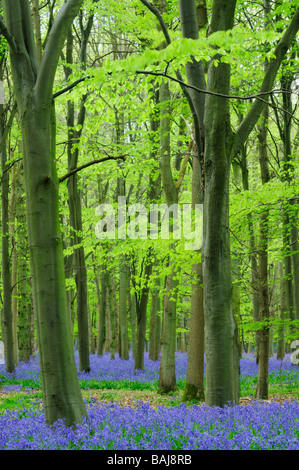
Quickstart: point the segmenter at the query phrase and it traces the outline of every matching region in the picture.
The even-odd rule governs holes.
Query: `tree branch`
[[[274,50],[274,56],[269,61],[260,90],[262,91],[257,95],[260,96],[262,92],[266,96],[266,100],[257,99],[252,105],[246,116],[244,118],[236,132],[236,141],[233,150],[232,158],[237,153],[251,132],[255,125],[266,103],[267,104],[272,105],[268,101],[268,99],[270,92],[267,92],[273,85],[279,68],[286,53],[295,38],[299,28],[299,7],[295,13],[287,29]],[[283,109],[285,113],[290,114],[290,113]]]
[[[126,155],[122,155],[120,156],[109,156],[99,159],[94,160],[75,168],[76,169],[74,169],[67,173],[63,176],[59,178],[59,183],[63,182],[64,181],[76,173],[92,165],[99,163],[101,163],[108,160],[114,160],[121,159],[124,161],[125,161]]]
[[[7,41],[9,45],[14,52],[16,52],[18,51],[16,43],[12,35],[11,35],[1,17],[0,20],[0,31],[3,35]]]
[[[171,40],[168,31],[167,26],[166,26],[162,16],[158,9],[152,4],[146,0],[139,0],[155,15],[159,22],[167,44],[168,46],[171,42]]]
[[[54,79],[59,58],[70,27],[78,12],[84,0],[66,0],[63,4],[58,13],[50,30],[42,57],[38,75],[36,82],[36,96],[39,98],[51,96]]]
[[[242,96],[238,95],[230,95],[214,92],[191,85],[181,80],[167,74],[167,73],[163,72],[141,71],[137,70],[136,73],[139,74],[143,74],[157,76],[161,76],[169,79],[173,81],[178,83],[183,86],[194,90],[200,93],[202,93],[220,97],[228,99],[250,100],[262,97],[263,96],[268,96],[274,93],[285,93],[285,91],[280,89],[274,89],[269,91],[265,91],[255,94]]]
[[[229,95],[210,91],[206,89],[201,89],[195,86],[189,84],[164,72],[140,71],[137,70],[136,73],[139,74],[151,75],[155,76],[159,76],[167,78],[179,84],[184,87],[192,89],[200,93],[216,96],[227,99],[250,100],[256,99],[261,101],[264,104],[266,104],[273,108],[275,108],[291,116],[295,121],[299,123],[299,120],[291,113],[283,108],[279,107],[274,104],[270,103],[265,99],[262,98],[262,96],[268,97],[270,95],[276,93],[285,93],[285,91],[280,89],[275,89],[268,91],[262,91],[259,93],[251,95],[240,96],[238,95]]]
[[[83,81],[89,78],[90,78],[90,76],[86,76],[81,78],[76,80],[76,81],[59,91],[53,94],[53,99],[54,99],[63,94],[69,91],[75,87],[77,85]]]

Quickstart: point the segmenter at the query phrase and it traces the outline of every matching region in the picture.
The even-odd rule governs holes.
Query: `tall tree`
[[[144,266],[143,272],[141,272],[142,279],[143,285],[135,286],[135,301],[137,321],[136,349],[135,352],[135,362],[134,369],[144,369],[144,354],[146,335],[147,306],[148,301],[149,289],[148,281],[152,270],[152,264],[149,258],[151,255],[150,250],[145,256],[142,263]]]
[[[273,86],[280,65],[299,28],[299,9],[297,9],[288,27],[275,48],[273,56],[269,59],[259,91],[265,94],[262,100],[258,98],[254,101],[234,134],[231,129],[228,100],[224,96],[229,96],[230,84],[230,66],[220,61],[218,65],[213,61],[209,64],[207,86],[209,94],[206,98],[205,109],[205,190],[204,213],[204,244],[203,248],[204,258],[204,296],[206,355],[206,400],[208,404],[222,406],[229,402],[239,402],[239,354],[236,339],[237,330],[232,313],[231,294],[232,290],[231,273],[229,229],[229,183],[231,162],[239,152],[256,123],[266,103]],[[213,0],[209,34],[219,31],[226,31],[233,28],[236,0]],[[220,59],[220,55],[216,52],[214,59]]]
[[[15,350],[15,338],[13,326],[12,294],[11,289],[11,274],[10,251],[9,222],[9,167],[7,164],[7,146],[6,144],[7,132],[5,132],[6,126],[7,111],[4,106],[4,104],[0,104],[0,137],[1,169],[1,189],[2,227],[2,249],[1,251],[3,291],[3,311],[1,317],[2,332],[4,343],[6,368],[7,372],[14,372],[16,363]],[[2,71],[3,60],[1,58],[0,71],[0,78],[3,78]]]
[[[161,337],[161,352],[159,378],[159,390],[166,393],[176,389],[175,360],[176,342],[176,297],[177,281],[173,270],[166,276],[165,283],[165,293],[163,301],[163,315]],[[170,141],[170,116],[171,112],[169,83],[163,81],[160,86],[159,97],[161,106],[160,117],[160,160],[161,178],[167,206],[169,210],[170,222],[173,230],[173,223],[171,211],[173,206],[177,205],[178,201],[177,191],[175,187],[171,168]],[[174,241],[172,244],[170,250],[174,250]]]
[[[188,365],[186,379],[186,385],[184,395],[184,400],[195,399],[204,399],[204,317],[203,294],[203,274],[201,261],[193,265],[193,269],[195,277],[195,281],[192,286],[191,297],[190,328],[188,350]],[[195,204],[203,204],[204,198],[203,170],[204,146],[204,113],[205,97],[204,93],[199,93],[194,90],[190,90],[190,98],[193,104],[196,117],[193,121],[194,132],[198,137],[195,143],[195,154],[192,161],[192,208],[195,209]],[[197,8],[194,0],[180,0],[179,4],[180,18],[183,37],[190,38],[196,40],[199,36],[198,29],[207,25],[207,13],[205,0],[197,2]],[[202,61],[196,61],[194,57],[191,57],[191,61],[187,63],[186,68],[188,84],[204,90],[206,89],[206,83],[204,69],[204,65]]]
[[[74,347],[72,339],[71,321],[67,301],[62,244],[62,239],[60,231],[58,184],[55,162],[55,110],[53,98],[53,84],[58,62],[68,31],[82,4],[82,0],[67,0],[60,9],[54,21],[42,55],[40,65],[38,63],[29,0],[17,0],[13,2],[3,0],[5,23],[0,19],[0,29],[6,38],[9,45],[11,66],[14,89],[20,117],[23,143],[23,154],[27,215],[28,240],[32,280],[33,299],[36,316],[37,331],[45,412],[47,424],[63,418],[68,426],[83,419],[87,414],[80,389],[74,355]]]
[[[232,135],[228,100],[218,97],[215,93],[229,94],[230,88],[230,68],[228,64],[220,63],[218,68],[213,62],[209,66],[208,72],[207,89],[213,93],[206,97],[205,110],[205,191],[204,214],[203,258],[205,330],[206,374],[206,400],[208,404],[221,406],[229,402],[238,402],[238,377],[236,377],[235,352],[234,343],[236,326],[233,317],[231,299],[232,288],[231,273],[230,244],[228,226],[228,202],[230,169],[231,165],[230,154],[232,143]],[[227,31],[233,27],[236,0],[227,0],[223,2],[216,0],[213,3],[209,34],[219,31]],[[220,59],[218,54],[214,57]]]
[[[78,342],[79,344],[79,371],[90,371],[89,351],[88,312],[88,301],[87,272],[85,260],[85,252],[83,244],[83,233],[82,213],[80,191],[78,185],[78,174],[75,173],[68,178],[67,182],[69,199],[70,219],[72,229],[71,238],[74,248],[74,265],[76,285],[77,299]],[[69,172],[77,168],[80,150],[79,144],[85,120],[85,103],[87,96],[83,95],[79,106],[77,122],[75,122],[75,107],[73,101],[68,100],[67,124],[68,128],[68,170]],[[87,45],[93,22],[93,15],[89,15],[86,26],[83,23],[83,13],[81,10],[79,14],[80,39],[79,62],[83,71],[86,66]],[[65,68],[66,79],[68,80],[71,73],[71,66],[73,63],[73,34],[71,29],[68,35],[67,40],[66,54],[67,64]]]
[[[259,321],[267,323],[259,331],[259,351],[258,362],[259,366],[258,373],[258,380],[256,393],[258,398],[268,399],[268,374],[269,352],[269,324],[268,324],[270,312],[269,311],[269,291],[268,268],[268,254],[269,208],[264,208],[260,216],[260,229],[259,252],[258,273],[259,271]],[[270,176],[268,164],[267,143],[268,108],[268,107],[265,107],[261,116],[261,122],[259,128],[259,158],[262,182],[264,185],[270,181]]]

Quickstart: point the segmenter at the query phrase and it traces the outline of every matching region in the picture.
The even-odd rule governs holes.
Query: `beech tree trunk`
[[[223,406],[229,402],[238,404],[239,398],[239,382],[238,351],[236,343],[236,327],[232,310],[232,291],[229,226],[229,183],[231,164],[232,135],[230,125],[229,102],[223,98],[207,94],[205,106],[205,183],[203,256],[204,294],[206,365],[206,401],[208,405]],[[214,1],[210,29],[210,33],[232,28],[234,19],[235,1]],[[229,65],[220,62],[216,68],[212,62],[209,67],[207,88],[211,91],[225,94],[229,94],[230,86],[230,70]]]
[[[191,295],[191,304],[189,338],[188,349],[188,365],[186,379],[186,385],[183,397],[183,400],[204,399],[204,322],[203,283],[203,273],[202,262],[194,264],[192,268],[196,279],[192,286]],[[198,93],[191,89],[190,92],[190,97],[193,103],[194,109],[197,119],[193,120],[194,133],[197,137],[195,140],[195,155],[192,162],[192,207],[195,208],[195,204],[203,204],[204,200],[203,162],[205,147],[204,115],[205,97],[204,93]],[[195,4],[194,0],[180,0],[179,3],[181,27],[182,27],[182,36],[196,40],[199,36],[198,30],[206,25],[207,21],[207,13],[205,0],[200,1]],[[186,66],[186,71],[189,84],[197,87],[201,89],[206,89],[204,66],[202,62],[197,62],[192,56],[190,61]]]
[[[28,246],[26,224],[26,219],[23,174],[23,166],[21,161],[21,163],[18,170],[19,176],[17,180],[16,197],[17,197],[16,210],[16,217],[18,225],[17,239],[18,249],[18,335],[19,360],[25,362],[29,361],[34,351],[34,341],[32,328],[33,318],[33,312],[31,303],[30,282],[30,275],[28,255]]]
[[[36,318],[42,385],[46,422],[50,424],[61,418],[68,425],[81,422],[83,416],[88,417],[81,393],[75,361],[71,322],[67,301],[61,231],[60,233],[58,182],[55,164],[55,153],[56,147],[55,110],[52,96],[53,82],[59,57],[69,29],[82,4],[82,0],[69,0],[63,4],[55,19],[39,66],[37,61],[29,2],[25,0],[17,0],[13,2],[5,0],[3,4],[10,48],[11,64],[14,88],[20,117],[23,145],[23,154],[27,215],[28,240],[31,270],[34,307]]]
[[[104,348],[106,340],[106,316],[107,310],[106,312],[107,302],[107,279],[108,275],[106,269],[102,267],[101,275],[100,280],[101,278],[101,286],[99,302],[99,310],[98,325],[97,348],[97,354],[100,358],[104,353]]]
[[[159,286],[160,284],[159,279],[156,279],[154,288],[153,289],[151,299],[150,323],[149,344],[149,359],[154,361],[158,361],[159,357],[160,347],[160,333],[161,329],[160,322],[161,324],[160,315],[160,307]]]
[[[280,281],[280,295],[279,316],[280,324],[278,328],[277,335],[277,354],[276,356],[278,360],[282,360],[285,355],[285,327],[284,322],[286,315],[286,310],[287,310],[285,302],[286,297],[285,292],[285,280],[283,277],[283,265],[281,261],[278,264],[279,275]]]
[[[145,286],[143,286],[139,295],[135,294],[136,302],[137,329],[136,344],[136,350],[134,370],[138,370],[136,369],[144,370],[144,355],[146,335],[146,330],[147,308],[149,289],[148,283],[148,279],[150,275],[152,270],[152,265],[150,260],[146,259],[145,261],[146,265],[143,273],[141,273],[146,280]]]
[[[79,371],[90,372],[89,347],[88,297],[87,272],[85,258],[85,252],[83,244],[83,227],[82,218],[81,197],[78,185],[78,181],[79,175],[75,173],[67,179],[68,195],[68,201],[70,213],[71,237],[71,245],[75,246],[73,258],[73,263],[76,285],[77,315],[78,327]],[[75,110],[73,101],[68,101],[67,123],[68,129],[68,172],[72,171],[78,166],[79,152],[79,145],[82,131],[85,119],[85,104],[86,96],[82,96],[76,124],[80,129],[75,131]],[[80,62],[83,68],[86,63],[87,40],[89,36],[93,20],[92,16],[88,19],[86,29],[83,28],[82,21],[80,22],[81,28]],[[65,68],[66,80],[68,80],[71,70],[68,66],[73,63],[73,41],[72,30],[71,28],[67,38],[67,55],[66,53],[67,65]]]
[[[270,317],[269,304],[268,259],[268,235],[269,213],[269,209],[264,209],[260,216],[260,231],[259,254],[259,263],[258,267],[259,273],[259,321],[266,322],[265,326],[258,330],[259,337],[258,384],[257,382],[256,397],[264,399],[268,398],[268,384],[269,340],[269,326],[268,322]],[[261,175],[262,183],[265,184],[270,181],[270,177],[268,165],[267,144],[267,135],[268,109],[266,106],[261,117],[262,121],[259,127],[259,159],[261,171]]]
[[[15,352],[15,337],[13,329],[12,293],[11,290],[11,274],[10,251],[9,220],[9,173],[7,165],[7,154],[6,143],[1,151],[1,184],[2,230],[2,271],[3,293],[3,310],[1,320],[2,332],[4,345],[5,365],[7,372],[14,372],[16,363]],[[4,104],[0,104],[0,142],[4,136],[5,122]]]
[[[110,347],[110,359],[114,360],[115,358],[116,344],[116,327],[115,320],[117,316],[117,310],[115,306],[116,303],[113,294],[112,283],[111,279],[112,277],[112,273],[108,271],[107,278],[107,287],[109,303],[110,321],[111,340]]]
[[[163,314],[161,338],[161,353],[158,390],[162,393],[167,393],[176,389],[175,361],[176,341],[176,294],[177,282],[174,277],[174,273],[170,273],[165,279],[166,289],[163,302]],[[160,86],[159,97],[161,106],[160,117],[160,163],[162,184],[164,191],[166,202],[168,207],[178,202],[177,193],[173,180],[170,162],[170,106],[169,102],[170,98],[169,86],[167,82],[162,82]]]

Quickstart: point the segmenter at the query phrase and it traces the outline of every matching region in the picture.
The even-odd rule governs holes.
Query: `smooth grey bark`
[[[125,360],[129,360],[129,348],[128,329],[127,306],[127,278],[128,272],[127,265],[124,259],[120,261],[119,268],[119,355],[121,359]]]
[[[12,295],[12,321],[13,333],[14,355],[14,360],[15,364],[18,364],[18,350],[17,329],[18,317],[17,308],[18,286],[17,281],[18,263],[18,259],[16,241],[16,227],[15,229],[16,222],[16,182],[18,175],[14,164],[10,171],[11,175],[10,189],[9,206],[9,223],[10,241],[11,263],[11,273]],[[10,155],[10,161],[13,157],[13,154]]]
[[[23,154],[27,215],[28,241],[32,280],[33,301],[36,318],[42,385],[46,422],[50,424],[61,418],[68,425],[81,422],[82,417],[88,417],[81,393],[75,360],[71,325],[66,292],[62,240],[60,231],[58,181],[55,163],[55,120],[55,110],[52,97],[53,83],[60,54],[70,27],[82,4],[82,0],[68,0],[63,4],[54,21],[39,66],[37,61],[29,2],[25,0],[3,1],[6,25],[8,34],[13,82],[20,117],[23,146]]]
[[[159,360],[160,346],[161,320],[160,318],[161,306],[161,302],[159,294],[160,286],[160,279],[157,272],[157,265],[154,260],[152,270],[155,277],[154,287],[151,291],[150,327],[149,336],[149,358],[154,361]],[[159,102],[159,88],[153,84],[153,96],[154,106],[150,121],[151,131],[151,144],[150,159],[155,160],[159,165],[159,128],[160,124],[159,115],[159,111],[157,106]],[[148,199],[150,203],[158,203],[161,197],[161,175],[160,171],[156,176],[154,168],[153,174],[150,174],[149,179]],[[179,161],[181,157],[177,151],[176,160],[176,164],[179,165]]]
[[[173,272],[166,276],[165,285],[165,293],[163,301],[163,314],[161,338],[161,353],[158,391],[164,394],[176,389],[175,359],[176,343],[176,296],[177,282]],[[161,106],[160,117],[160,164],[162,185],[168,207],[178,202],[177,192],[173,180],[170,159],[170,113],[171,111],[169,103],[170,99],[169,86],[167,82],[161,82],[159,93],[159,98]]]
[[[291,237],[292,261],[293,279],[293,283],[294,293],[293,291],[294,299],[294,308],[295,312],[294,313],[295,319],[299,319],[299,287],[298,289],[299,283],[299,241],[298,220],[298,216],[294,215],[292,217]],[[292,204],[293,206],[298,207],[298,202],[293,199]]]
[[[153,287],[151,295],[150,325],[149,338],[149,359],[155,361],[159,361],[160,343],[160,334],[161,328],[160,324],[161,322],[160,317],[161,303],[159,294],[159,290],[160,282],[159,278],[156,278],[154,287]]]
[[[119,342],[119,346],[118,350],[120,358],[124,360],[129,360],[129,348],[128,325],[127,309],[128,305],[128,266],[125,256],[121,256],[119,267]],[[117,146],[121,146],[124,132],[123,114],[121,116],[116,108],[114,109],[115,115],[115,130],[116,136],[115,140]],[[126,182],[124,178],[120,177],[117,179],[116,198],[118,203],[118,197],[126,197]],[[119,221],[120,232],[126,230],[126,213],[120,214],[123,220]],[[119,165],[122,166],[122,161]]]
[[[67,179],[68,195],[68,201],[70,213],[70,224],[72,228],[71,239],[71,245],[76,247],[73,255],[75,279],[76,283],[76,299],[78,328],[79,362],[79,371],[90,372],[89,345],[88,299],[87,272],[85,257],[85,252],[83,242],[83,230],[81,201],[81,197],[78,185],[78,174],[75,173]],[[75,114],[74,103],[68,99],[67,125],[68,127],[68,173],[78,167],[79,153],[79,144],[85,120],[85,106],[86,96],[84,95],[81,100],[78,115],[77,122],[75,123]],[[91,29],[93,21],[93,16],[90,16],[85,29],[81,18],[80,25],[81,41],[79,55],[79,60],[82,68],[86,65],[87,42]],[[73,37],[71,29],[67,38],[66,54],[67,64],[65,68],[66,79],[67,81],[72,70],[68,67],[73,63]],[[79,128],[79,130],[75,130],[75,124]]]
[[[128,300],[128,268],[125,256],[122,256],[120,260],[119,267],[119,351],[119,355],[121,359],[125,360],[129,360],[129,349],[128,326],[127,310]],[[117,196],[124,197],[126,193],[125,188],[125,182],[123,178],[118,178],[117,183]]]
[[[114,297],[113,299],[112,280],[111,282],[112,273],[108,271],[107,278],[107,289],[109,302],[110,322],[111,339],[110,348],[110,359],[113,360],[115,359],[116,341],[116,330],[115,319],[117,316],[117,312],[115,308]]]
[[[30,275],[28,255],[28,248],[26,224],[26,219],[24,190],[22,161],[18,169],[19,176],[17,180],[17,192],[16,217],[18,225],[17,239],[18,251],[18,338],[19,360],[25,362],[29,361],[34,351],[34,343],[32,327],[33,315],[30,292]]]
[[[203,259],[205,330],[206,374],[206,401],[208,405],[223,406],[228,403],[239,403],[239,370],[237,365],[238,353],[235,341],[237,330],[232,311],[232,291],[229,226],[229,184],[231,164],[230,158],[233,140],[230,124],[229,104],[227,100],[211,95],[207,95],[205,105],[205,189],[204,214]],[[236,1],[213,1],[212,16],[209,30],[210,34],[220,30],[227,30],[233,27],[235,5]],[[208,70],[208,76],[207,89],[213,92],[229,94],[230,84],[230,69],[228,65],[220,62],[217,68],[211,63]]]
[[[148,302],[149,288],[148,281],[152,271],[152,262],[148,259],[150,256],[150,252],[145,256],[144,263],[145,263],[144,272],[141,274],[145,280],[145,283],[141,289],[138,289],[139,293],[135,292],[136,306],[137,325],[136,348],[135,361],[134,366],[134,370],[144,370],[144,354],[146,335],[147,306]]]
[[[158,391],[161,393],[167,393],[176,390],[177,386],[176,383],[175,362],[176,340],[176,301],[175,294],[177,286],[177,281],[174,280],[174,276],[173,273],[166,277],[165,283],[166,285],[166,292],[164,296],[163,307],[163,313],[161,337],[161,350]]]
[[[190,328],[189,332],[188,355],[188,365],[186,379],[186,385],[183,397],[183,400],[197,399],[204,400],[204,326],[203,281],[203,275],[202,262],[193,265],[192,267],[196,280],[192,285],[191,296]],[[193,119],[193,125],[196,136],[197,134],[195,153],[192,162],[192,207],[195,208],[195,204],[203,204],[204,200],[203,162],[205,147],[204,115],[205,99],[205,95],[190,89],[190,96],[197,119]],[[183,38],[190,38],[196,40],[199,36],[199,29],[205,26],[207,22],[207,14],[205,1],[197,2],[197,7],[194,0],[179,0],[180,19]],[[204,65],[201,61],[196,61],[191,55],[191,59],[186,65],[186,69],[188,84],[201,89],[206,89],[206,83]]]
[[[106,340],[106,333],[107,335],[106,327],[107,305],[107,277],[108,275],[106,269],[102,267],[101,276],[100,275],[101,283],[100,281],[101,286],[99,302],[99,310],[98,325],[97,348],[97,354],[100,358],[104,353],[104,348]]]
[[[111,336],[110,353],[110,359],[114,360],[115,358],[115,354],[117,347],[117,312],[117,308],[115,294],[114,282],[114,278],[111,272],[109,272],[108,275],[107,283],[107,287],[109,295],[109,299],[110,321]]]
[[[12,292],[11,291],[11,274],[10,251],[9,215],[9,173],[7,163],[7,155],[6,142],[1,151],[1,198],[2,218],[1,222],[2,226],[2,245],[1,250],[3,294],[3,308],[1,320],[2,332],[4,345],[5,367],[7,372],[12,372],[15,370],[16,360],[14,352],[15,350],[15,343],[14,345],[15,336],[13,330]],[[5,114],[4,105],[0,103],[0,142],[5,136]]]
[[[286,352],[285,343],[285,324],[284,324],[286,316],[286,311],[287,309],[285,303],[286,296],[285,293],[285,280],[283,276],[283,264],[279,260],[278,267],[280,282],[279,284],[280,292],[279,318],[280,322],[279,326],[277,330],[277,349],[276,358],[279,360],[283,360]]]
[[[130,290],[131,284],[131,279],[132,273],[130,267],[128,270],[128,307],[130,323],[131,331],[132,353],[133,359],[137,358],[136,357],[136,346],[137,326],[137,322],[136,301],[136,297],[133,293],[132,295]]]
[[[259,340],[258,378],[256,393],[257,398],[268,399],[268,382],[269,360],[269,326],[270,312],[268,268],[268,263],[269,209],[265,208],[260,215],[260,223],[259,258],[258,268],[259,276],[259,321],[266,324],[258,330]],[[259,157],[262,185],[267,184],[270,180],[267,146],[268,107],[265,107],[261,115],[261,122],[258,127]]]
[[[280,280],[279,263],[275,263],[272,271],[271,288],[269,294],[269,301],[270,303],[269,308],[270,312],[269,316],[271,321],[276,319],[276,314],[277,308],[279,304],[279,284]],[[274,354],[274,327],[272,323],[270,327],[269,344],[269,357],[272,357]]]
[[[251,283],[252,293],[251,297],[252,301],[252,310],[254,321],[258,322],[259,310],[258,281],[258,274],[257,251],[256,243],[255,230],[253,220],[253,214],[249,213],[247,217],[248,222],[249,240],[250,253],[249,256],[249,261],[251,269]],[[242,178],[242,184],[243,190],[248,191],[249,187],[247,161],[245,148],[244,144],[240,150],[239,159],[239,163],[241,168]],[[256,331],[254,345],[255,351],[256,363],[258,363],[259,351],[259,337]],[[239,117],[239,122],[242,122],[243,117],[241,114]]]

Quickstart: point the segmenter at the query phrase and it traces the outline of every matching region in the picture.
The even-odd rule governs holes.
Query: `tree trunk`
[[[58,61],[68,30],[82,3],[82,0],[70,0],[63,5],[53,24],[39,68],[37,64],[29,4],[27,0],[18,0],[13,3],[9,1],[3,2],[7,27],[13,39],[10,43],[12,74],[20,118],[23,144],[23,154],[27,215],[28,241],[31,268],[34,309],[36,316],[38,343],[43,394],[46,422],[50,424],[61,418],[68,425],[81,422],[83,416],[88,417],[81,393],[75,360],[71,324],[66,293],[62,239],[60,231],[58,181],[55,164],[56,141],[55,112],[52,96],[53,83]]]
[[[136,346],[137,326],[136,324],[137,320],[136,298],[135,294],[132,295],[130,291],[131,279],[131,273],[129,269],[128,282],[128,294],[129,314],[131,330],[132,352],[133,359],[136,359]]]
[[[232,289],[230,251],[229,220],[229,183],[231,162],[230,158],[232,141],[229,113],[229,104],[227,100],[211,95],[207,95],[205,106],[205,181],[203,259],[205,325],[206,367],[206,401],[208,405],[224,406],[229,403],[239,403],[239,384],[238,349],[236,343],[236,327],[232,310]],[[225,2],[214,0],[210,28],[210,33],[232,28],[234,19],[235,1]],[[208,72],[208,89],[213,92],[228,94],[230,89],[230,69],[227,64],[219,63],[218,68],[211,62]]]
[[[159,349],[160,341],[160,303],[159,290],[160,280],[157,278],[155,281],[155,285],[152,292],[151,301],[150,322],[149,345],[149,358],[153,361],[158,361],[159,357],[160,347]]]
[[[85,252],[83,244],[83,230],[81,200],[80,192],[78,188],[78,174],[76,173],[69,177],[67,182],[68,192],[68,201],[70,213],[70,224],[72,228],[71,239],[71,244],[75,246],[74,255],[74,268],[76,285],[77,301],[77,311],[79,355],[79,371],[90,372],[89,347],[88,301],[87,272],[85,258]],[[68,103],[67,124],[68,128],[68,173],[78,166],[79,150],[79,143],[85,119],[85,104],[86,96],[83,96],[80,105],[77,124],[80,127],[78,131],[74,130],[75,124],[75,114],[74,103],[69,100]],[[89,35],[89,28],[86,32],[81,29],[82,37],[80,52],[80,61],[83,65],[86,61],[86,49],[87,45],[86,34]],[[72,33],[71,29],[67,39],[67,63],[72,65],[73,61],[72,53],[73,43]],[[67,81],[72,70],[65,66],[66,76]],[[92,21],[89,21],[87,26],[91,28]]]
[[[285,327],[284,322],[286,317],[285,313],[287,309],[285,301],[286,297],[285,292],[285,280],[283,277],[283,266],[281,260],[278,265],[280,282],[280,299],[279,316],[280,324],[278,328],[277,335],[277,354],[276,356],[278,360],[283,360],[285,353]]]
[[[299,318],[299,260],[299,239],[298,222],[298,218],[293,214],[292,219],[291,235],[292,261],[293,274],[294,300],[294,316],[297,321]],[[298,206],[298,203],[296,201],[292,201],[293,206]]]
[[[119,352],[121,359],[125,360],[129,360],[129,349],[128,330],[127,307],[127,266],[125,260],[122,260],[119,266],[119,339],[120,343]]]
[[[97,354],[100,358],[104,353],[104,349],[106,338],[106,302],[107,298],[106,294],[107,284],[107,274],[106,269],[102,267],[101,278],[101,286],[100,299],[99,310],[98,327],[97,350]]]
[[[164,297],[162,329],[161,338],[161,352],[158,389],[159,393],[167,393],[171,391],[175,391],[177,387],[176,385],[175,362],[176,340],[176,301],[174,297],[177,285],[177,281],[175,281],[172,274],[166,277],[166,292]]]
[[[188,350],[188,364],[186,380],[186,386],[183,398],[185,400],[197,399],[204,400],[204,311],[202,282],[203,282],[202,266],[201,262],[193,265],[193,271],[197,281],[192,285],[191,298],[190,328]],[[196,150],[196,156],[193,157],[192,167],[192,207],[195,208],[195,204],[203,204],[204,200],[204,193],[203,170],[202,164],[205,150],[204,112],[205,102],[205,95],[202,93],[198,93],[191,89],[190,95],[195,111],[196,117],[193,121],[195,136]],[[199,36],[198,30],[206,25],[207,21],[207,17],[206,4],[204,0],[199,2],[196,7],[194,0],[180,0],[179,3],[181,25],[183,38],[190,38],[196,40]],[[198,62],[191,56],[191,61],[187,63],[186,68],[188,83],[201,89],[206,89],[204,66],[202,62]]]
[[[137,328],[136,347],[136,352],[134,369],[137,370],[137,369],[144,370],[144,353],[146,334],[147,305],[148,299],[149,288],[148,283],[148,279],[151,273],[152,269],[152,265],[150,261],[145,260],[146,264],[144,271],[145,284],[142,288],[140,292],[136,297]]]
[[[260,216],[260,232],[259,255],[259,322],[265,322],[265,326],[259,329],[259,360],[258,379],[256,393],[257,398],[268,399],[268,393],[269,345],[269,320],[270,316],[269,305],[268,267],[268,237],[269,209],[264,209]],[[270,179],[268,164],[267,143],[268,107],[265,107],[261,117],[261,123],[259,127],[259,158],[261,173],[262,184],[268,183]]]
[[[115,320],[117,316],[117,311],[115,307],[115,302],[114,300],[111,280],[112,274],[111,272],[108,272],[107,279],[107,289],[109,297],[109,301],[110,321],[111,338],[110,349],[110,359],[115,360],[116,342],[116,329]]]
[[[18,173],[16,170],[16,166],[14,165],[11,170],[10,200],[9,201],[9,226],[10,236],[11,258],[11,273],[12,295],[12,309],[13,333],[14,355],[14,362],[17,366],[18,362],[18,340],[17,336],[18,324],[18,286],[17,282],[18,272],[18,257],[16,239],[16,227],[15,229],[16,221],[16,188]],[[12,154],[11,158],[14,156]]]
[[[21,164],[19,170],[19,177],[17,181],[17,193],[16,216],[19,228],[17,233],[18,255],[18,337],[19,359],[21,361],[28,362],[34,351],[34,340],[31,327],[33,314],[31,303],[30,286],[30,275],[28,259],[28,246],[26,224],[25,204],[23,178],[23,170]]]
[[[2,217],[2,271],[3,293],[3,309],[1,321],[4,346],[5,363],[6,371],[12,373],[15,369],[16,362],[15,353],[15,343],[14,345],[15,336],[13,330],[13,319],[12,302],[11,281],[10,246],[9,223],[9,173],[7,163],[7,154],[6,145],[4,145],[1,154],[1,195]],[[5,121],[4,108],[2,104],[0,104],[0,142],[4,135]]]
[[[177,282],[174,278],[174,273],[170,273],[166,278],[166,292],[164,296],[163,307],[163,319],[161,339],[161,353],[159,379],[159,383],[158,388],[161,393],[167,393],[172,390],[176,389],[175,361],[176,341],[176,294]],[[170,96],[168,83],[162,82],[160,88],[159,99],[162,106],[160,113],[160,163],[162,183],[168,207],[178,202],[176,189],[173,182],[170,161],[170,108],[169,104]],[[173,249],[172,245],[169,249]]]
[[[160,318],[161,302],[159,294],[160,286],[160,279],[157,272],[156,273],[155,283],[151,293],[150,327],[149,338],[149,359],[156,361],[159,359],[160,345],[161,322]],[[156,160],[159,164],[159,128],[160,124],[159,117],[159,111],[157,106],[159,102],[159,90],[153,84],[153,94],[154,108],[152,114],[150,123],[152,136],[151,141],[151,146],[150,159]],[[161,173],[158,173],[158,176],[155,175],[155,167],[150,175],[149,180],[148,199],[150,203],[158,203],[161,197]],[[153,264],[153,271],[157,267]]]
[[[203,306],[202,263],[197,263],[192,267],[197,276],[196,280],[192,285],[191,306],[188,349],[188,363],[186,381],[186,385],[183,396],[183,401],[196,400],[204,400],[204,321]]]

